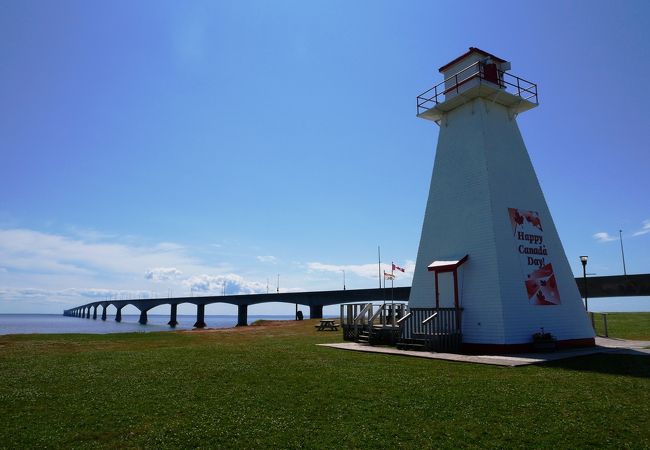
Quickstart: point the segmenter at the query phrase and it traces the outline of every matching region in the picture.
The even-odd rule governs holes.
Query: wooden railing
[[[403,303],[385,303],[377,307],[377,311],[374,313],[369,322],[370,326],[396,327],[400,326],[399,320],[406,315],[407,305]]]
[[[428,348],[434,351],[457,351],[460,347],[462,340],[462,336],[461,319],[462,309],[450,308],[409,308],[409,319],[405,321],[402,330],[402,339],[415,339],[424,340]]]
[[[344,339],[351,340],[356,340],[363,331],[372,334],[373,328],[380,327],[384,328],[389,327],[397,329],[402,325],[403,319],[407,314],[407,305],[404,303],[385,303],[381,304],[363,303],[354,303],[340,305],[340,321],[344,335]]]
[[[344,339],[349,340],[355,340],[359,337],[359,332],[367,329],[367,322],[370,317],[367,312],[372,311],[372,303],[353,303],[351,304],[344,304],[340,305],[340,323],[343,330]]]

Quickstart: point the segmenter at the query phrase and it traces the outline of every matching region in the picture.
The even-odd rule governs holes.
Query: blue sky
[[[382,246],[382,260],[412,268],[415,259],[438,134],[435,124],[415,118],[415,96],[441,80],[436,69],[474,45],[512,62],[512,73],[539,84],[540,107],[517,118],[573,270],[580,275],[579,255],[589,255],[589,271],[603,276],[623,272],[617,230],[622,229],[628,273],[650,273],[649,91],[646,87],[650,64],[650,3],[644,1],[608,2],[502,2],[494,9],[481,2],[299,2],[3,1],[0,14],[0,312],[52,312],[107,296],[179,295],[220,293],[224,282],[228,293],[266,292],[267,278],[273,291],[279,274],[281,291],[340,289],[344,269],[348,288],[376,287],[377,244]],[[252,313],[291,313],[292,306],[260,305]],[[231,313],[233,307],[213,304],[208,313]],[[397,278],[396,285],[410,285],[409,274]],[[634,303],[649,310],[650,298]]]

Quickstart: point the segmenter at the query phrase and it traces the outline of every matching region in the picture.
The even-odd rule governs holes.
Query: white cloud
[[[277,262],[277,258],[273,256],[267,255],[269,256],[256,256],[257,260],[263,263],[275,263]]]
[[[63,233],[52,233],[20,228],[0,228],[0,277],[2,281],[0,288],[0,313],[15,312],[59,313],[64,309],[106,299],[134,299],[166,296],[221,295],[224,286],[228,295],[267,293],[267,282],[250,281],[266,279],[267,274],[259,274],[254,266],[239,275],[229,263],[202,259],[202,248],[191,254],[192,249],[175,243],[165,242],[144,245],[136,237],[112,236],[90,230],[74,230]],[[304,287],[296,288],[293,279],[288,275],[279,291],[284,292],[305,291]],[[261,254],[255,263],[261,266],[278,261],[276,257]],[[250,262],[250,255],[229,254],[230,257],[244,259]],[[302,266],[293,272],[303,275],[305,270]],[[275,284],[271,289],[275,292]]]
[[[0,302],[13,302],[17,301],[21,303],[37,300],[40,304],[51,303],[57,303],[66,306],[77,306],[96,301],[101,301],[109,299],[134,299],[147,298],[151,297],[151,292],[136,289],[130,290],[102,289],[104,288],[88,289],[78,289],[74,288],[62,289],[22,288],[17,288],[13,289],[0,289]]]
[[[32,273],[49,273],[87,275],[110,272],[123,274],[141,273],[151,267],[177,267],[181,265],[196,265],[195,261],[186,255],[184,247],[177,244],[164,242],[151,246],[126,245],[121,243],[89,242],[82,239],[24,229],[0,229],[0,260],[5,268],[15,269]]]
[[[405,265],[404,267],[407,273],[413,274],[415,270],[415,261],[409,260],[407,260]]]
[[[242,277],[235,274],[214,275],[200,274],[202,275],[193,276],[183,281],[183,284],[190,288],[193,292],[202,293],[222,293],[225,285],[225,291],[226,295],[266,293],[266,286],[261,283],[246,280]]]
[[[379,271],[377,263],[362,264],[356,265],[345,265],[325,264],[318,262],[307,263],[307,268],[311,271],[320,271],[336,273],[341,273],[344,269],[347,274],[352,274],[366,278],[377,278],[379,275]],[[403,277],[411,277],[415,267],[415,262],[408,260],[403,266],[406,270],[406,274],[399,273],[398,276]],[[390,271],[391,268],[390,263],[382,263],[382,270]]]
[[[183,273],[181,271],[174,267],[160,267],[146,270],[145,275],[145,279],[156,281],[167,281],[175,279]]]
[[[602,243],[607,242],[613,241],[617,240],[617,238],[608,234],[607,232],[598,232],[593,235],[593,238]]]
[[[347,274],[354,274],[361,277],[370,278],[376,278],[378,275],[378,265],[373,263],[368,264],[352,265],[345,265],[325,264],[318,262],[310,262],[306,264],[310,271],[319,271],[341,273],[344,269]]]
[[[633,236],[640,236],[645,234],[650,233],[650,219],[643,221],[643,225],[641,229],[634,233]]]

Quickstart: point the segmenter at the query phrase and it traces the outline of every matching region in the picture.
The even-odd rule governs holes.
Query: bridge
[[[132,305],[140,311],[139,323],[147,324],[147,312],[154,307],[169,304],[171,308],[169,324],[172,328],[177,325],[177,305],[185,303],[194,304],[197,308],[197,317],[194,327],[201,328],[205,327],[205,304],[224,303],[238,306],[238,326],[247,326],[248,306],[262,303],[277,302],[303,305],[309,307],[311,318],[322,318],[323,306],[346,303],[381,301],[390,298],[390,288],[386,289],[365,289],[309,292],[212,296],[202,296],[142,299],[97,301],[64,311],[65,316],[97,319],[98,310],[101,306],[101,320],[106,320],[108,307],[113,306],[116,310],[115,321],[120,322],[122,309],[128,305]],[[394,301],[407,301],[410,291],[410,287],[397,287],[392,290]]]
[[[197,315],[194,327],[205,328],[205,304],[226,303],[238,306],[238,326],[247,326],[248,306],[262,303],[277,302],[309,306],[310,318],[322,318],[323,306],[347,303],[365,303],[392,299],[399,302],[408,302],[411,287],[396,287],[392,289],[364,289],[308,292],[263,294],[161,298],[96,301],[63,311],[65,316],[97,319],[99,307],[101,310],[101,320],[107,320],[107,311],[110,306],[116,308],[115,321],[120,322],[122,318],[121,310],[129,304],[140,310],[139,324],[147,324],[147,311],[161,305],[170,305],[170,318],[168,325],[174,328],[177,324],[177,305],[185,303],[194,304],[197,308]],[[581,295],[585,297],[585,286],[588,298],[640,296],[650,296],[650,274],[605,276],[587,278],[586,286],[582,276],[575,279]]]

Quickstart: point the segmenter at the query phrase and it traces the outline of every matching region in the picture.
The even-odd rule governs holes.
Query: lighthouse
[[[550,334],[559,347],[594,345],[594,335],[561,242],[516,121],[518,115],[538,106],[537,85],[510,73],[511,63],[473,46],[467,52],[440,68],[444,80],[417,97],[418,117],[435,122],[439,127],[438,142],[409,301],[409,310],[427,309],[433,312],[430,317],[420,316],[418,320],[435,322],[436,311],[453,310],[457,313],[452,323],[462,342],[463,350],[492,352],[525,350],[532,347],[533,335]],[[423,327],[419,321],[406,328],[406,337]]]

